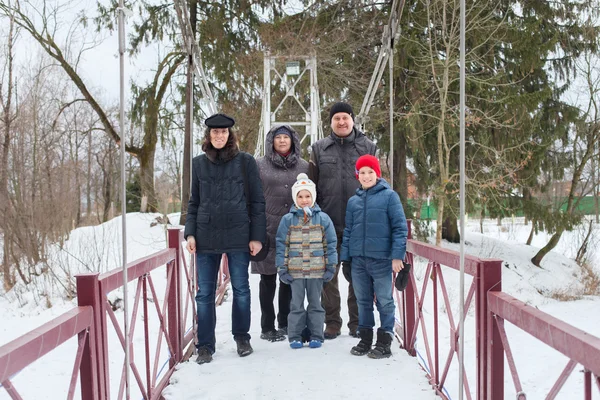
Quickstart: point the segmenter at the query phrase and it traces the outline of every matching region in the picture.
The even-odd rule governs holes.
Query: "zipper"
[[[367,199],[368,193],[365,189],[363,216],[363,256],[366,256],[366,223],[367,217]]]

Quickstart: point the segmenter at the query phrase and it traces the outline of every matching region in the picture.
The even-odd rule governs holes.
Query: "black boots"
[[[249,355],[253,352],[253,348],[250,344],[249,339],[235,339],[237,346],[237,352],[240,357],[244,357]]]
[[[368,352],[368,358],[378,359],[387,358],[391,356],[391,345],[393,337],[391,334],[379,328],[377,331],[377,340],[374,348]]]
[[[198,349],[198,355],[196,361],[196,363],[200,364],[209,363],[212,361],[212,355],[210,351],[207,347],[202,347]]]
[[[359,331],[359,335],[361,339],[359,343],[351,349],[351,354],[359,356],[362,356],[368,353],[371,349],[372,344],[373,340],[373,329],[360,328]]]
[[[276,342],[285,340],[286,336],[279,331],[274,330],[270,331],[261,333],[260,338],[271,342]]]

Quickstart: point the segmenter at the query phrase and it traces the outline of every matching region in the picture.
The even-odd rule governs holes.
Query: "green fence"
[[[413,209],[415,208],[417,203],[421,202],[420,219],[437,219],[437,211],[436,204],[431,200],[428,205],[426,200],[420,201],[409,199],[408,202],[409,206]],[[576,210],[585,215],[595,215],[596,211],[595,206],[595,201],[593,196],[587,196],[580,199],[579,203]],[[552,202],[557,208],[560,204],[560,210],[566,211],[567,197],[558,198]],[[472,212],[468,212],[469,217],[478,218],[480,214],[479,208]],[[516,217],[522,217],[524,213],[520,210],[514,213]],[[417,215],[411,215],[412,219]]]

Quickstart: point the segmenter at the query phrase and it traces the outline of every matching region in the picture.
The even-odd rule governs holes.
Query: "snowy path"
[[[350,355],[350,348],[357,343],[357,339],[351,338],[345,325],[339,338],[325,342],[321,349],[304,348],[296,350],[290,349],[287,341],[272,343],[260,339],[260,310],[258,302],[258,276],[252,275],[250,280],[252,292],[252,318],[251,331],[254,353],[246,358],[238,357],[235,344],[230,334],[231,318],[231,297],[217,309],[217,351],[212,362],[201,366],[192,361],[181,365],[171,378],[171,385],[164,390],[163,395],[167,400],[216,399],[267,399],[372,398],[397,397],[415,399],[434,399],[434,394],[416,358],[410,356],[395,343],[392,357],[386,360],[376,360]],[[346,299],[347,285],[340,273],[342,300]],[[342,303],[342,318],[347,322],[347,307]]]

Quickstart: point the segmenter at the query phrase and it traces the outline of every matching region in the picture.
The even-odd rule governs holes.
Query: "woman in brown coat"
[[[277,281],[277,267],[275,263],[275,236],[282,216],[288,213],[294,203],[290,193],[292,185],[296,182],[296,178],[299,173],[308,173],[308,162],[301,158],[301,147],[298,135],[290,125],[282,125],[273,127],[266,136],[265,149],[265,156],[258,159],[257,162],[264,192],[267,227],[267,234],[270,244],[269,251],[264,261],[258,262],[251,262],[251,272],[260,274],[259,297],[261,309],[261,339],[272,341],[279,341],[284,340],[287,333],[287,320],[290,308],[291,294],[290,286],[281,282],[279,284],[277,321],[279,330],[275,330],[275,312],[274,303]]]

